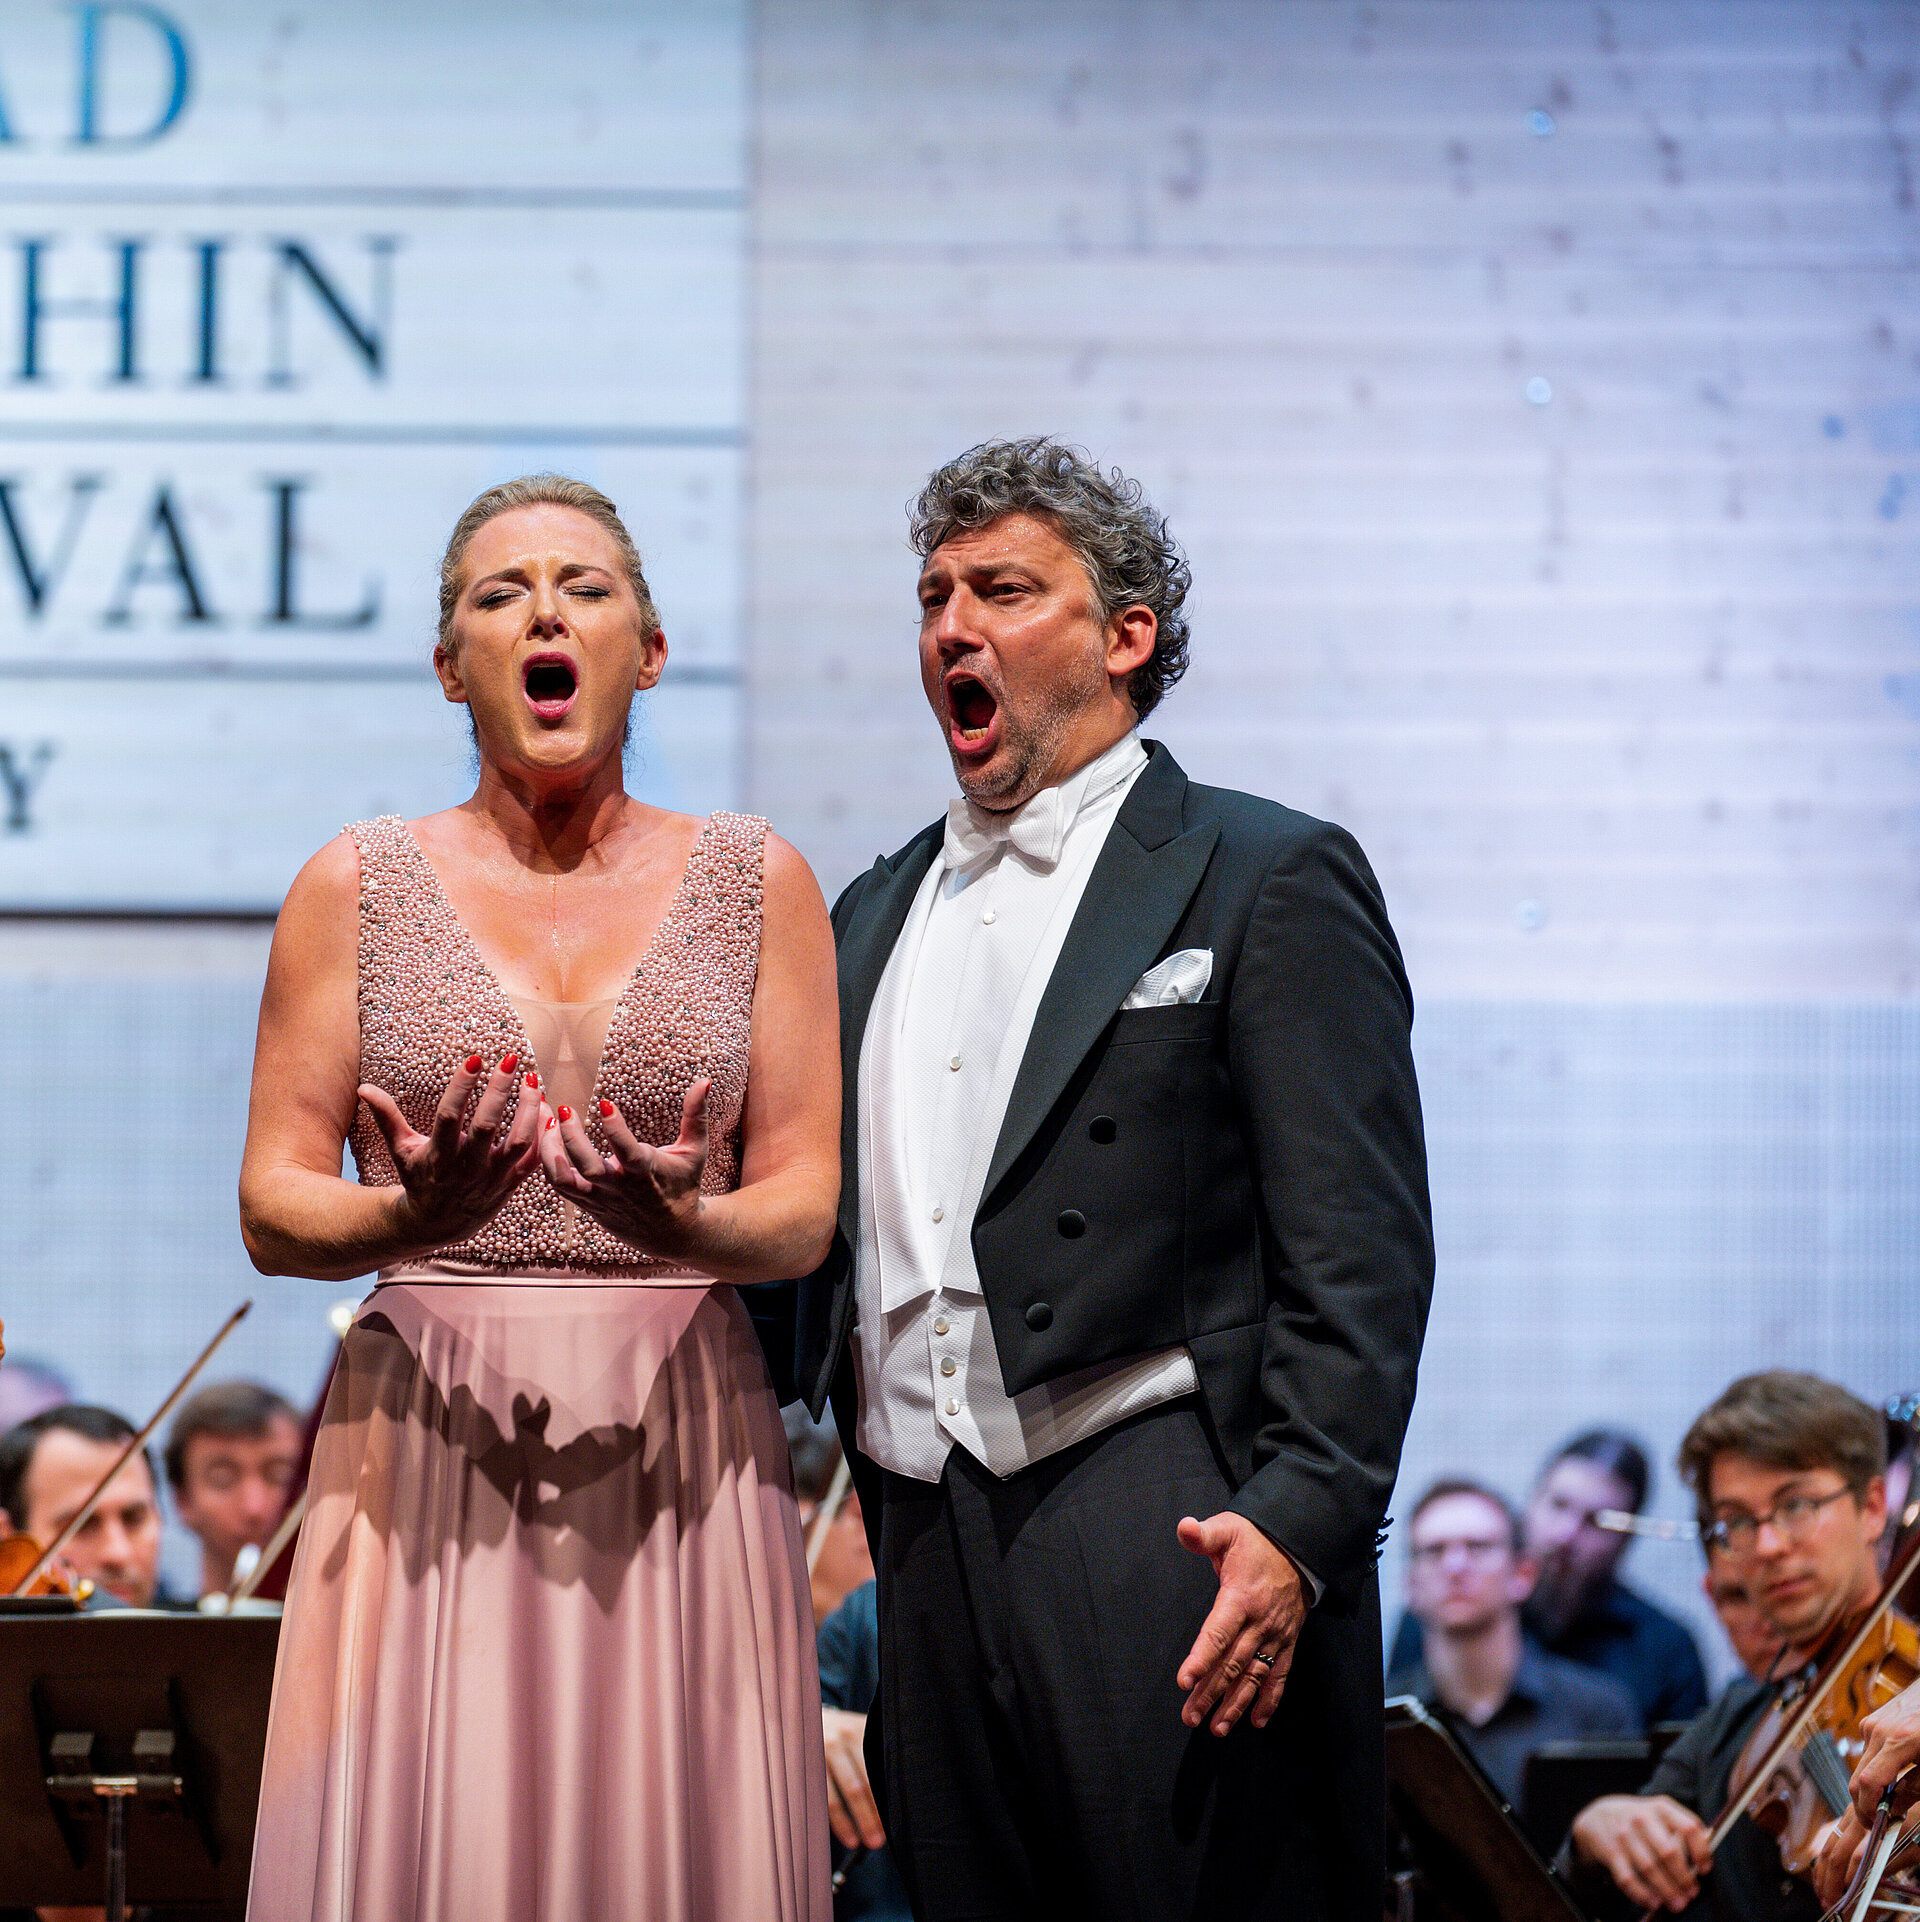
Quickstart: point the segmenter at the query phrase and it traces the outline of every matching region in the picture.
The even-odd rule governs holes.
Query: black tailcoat
[[[1378,886],[1358,845],[1341,829],[1250,795],[1191,784],[1163,746],[1148,742],[1149,757],[1108,834],[1035,1017],[972,1228],[973,1249],[1007,1389],[1016,1392],[1093,1365],[1182,1344],[1193,1354],[1205,1417],[1235,1486],[1233,1504],[1325,1586],[1316,1615],[1377,1620],[1374,1567],[1412,1397],[1433,1273],[1420,1109],[1409,1046],[1412,999]],[[884,969],[944,831],[937,822],[847,888],[835,906],[844,1084],[841,1231],[829,1262],[800,1285],[796,1361],[799,1388],[817,1414],[831,1393],[852,1435],[847,1338],[855,1311],[850,1252],[858,1240],[857,1072],[869,1012]],[[1380,1658],[1366,1634],[1305,1634],[1292,1686],[1341,1707],[1325,1734],[1328,1770],[1377,1805]],[[1122,1011],[1142,973],[1171,952],[1211,949],[1212,981],[1198,1004]],[[1377,1916],[1378,1880],[1370,1878],[1337,1908]],[[872,1526],[878,1523],[877,1478],[857,1459]],[[1317,1649],[1340,1671],[1308,1680]]]

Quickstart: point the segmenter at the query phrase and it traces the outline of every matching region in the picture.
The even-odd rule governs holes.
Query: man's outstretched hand
[[[1265,1728],[1281,1700],[1307,1604],[1302,1579],[1291,1560],[1254,1524],[1235,1512],[1222,1512],[1203,1521],[1187,1516],[1177,1526],[1181,1546],[1212,1561],[1220,1591],[1176,1679],[1189,1693],[1181,1715],[1188,1727],[1198,1728],[1211,1717],[1212,1733],[1224,1737],[1251,1707],[1254,1727]],[[1272,1657],[1270,1666],[1255,1659],[1256,1655]]]

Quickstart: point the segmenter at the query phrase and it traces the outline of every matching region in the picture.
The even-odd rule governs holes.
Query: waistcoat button
[[[1026,1309],[1024,1318],[1029,1329],[1037,1333],[1046,1331],[1052,1324],[1054,1318],[1051,1306],[1045,1302],[1035,1302]]]
[[[1071,1239],[1077,1238],[1084,1234],[1087,1224],[1086,1218],[1082,1212],[1076,1209],[1068,1209],[1060,1214],[1056,1223],[1058,1231],[1063,1237]]]
[[[1113,1117],[1103,1115],[1094,1117],[1090,1122],[1088,1131],[1090,1138],[1096,1143],[1104,1145],[1114,1142],[1117,1135],[1117,1125]]]

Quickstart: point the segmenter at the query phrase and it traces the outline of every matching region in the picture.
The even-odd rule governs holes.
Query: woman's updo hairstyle
[[[461,577],[468,548],[481,527],[500,514],[527,507],[551,505],[577,510],[599,524],[614,540],[638,605],[642,641],[659,634],[660,622],[642,567],[641,557],[613,502],[591,484],[552,473],[541,473],[515,479],[486,490],[473,501],[456,522],[440,565],[438,642],[450,650],[453,619],[462,585]]]

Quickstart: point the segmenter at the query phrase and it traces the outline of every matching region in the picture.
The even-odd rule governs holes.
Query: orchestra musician
[[[262,1548],[269,1541],[285,1509],[289,1489],[302,1465],[302,1418],[273,1390],[248,1381],[230,1381],[203,1388],[183,1404],[174,1419],[162,1459],[178,1518],[202,1545],[200,1595],[223,1594],[233,1587],[238,1556],[245,1547]]]
[[[73,1520],[136,1430],[114,1410],[70,1402],[42,1412],[0,1435],[0,1535],[20,1532],[48,1545]],[[161,1588],[162,1521],[152,1460],[142,1449],[120,1466],[60,1558],[65,1570],[129,1607],[148,1607],[170,1603]]]
[[[1625,1903],[1681,1913],[1699,1904],[1721,1922],[1814,1922],[1824,1907],[1808,1881],[1785,1874],[1775,1839],[1746,1817],[1735,1824],[1716,1856],[1708,1850],[1709,1826],[1726,1806],[1736,1763],[1770,1706],[1843,1627],[1865,1615],[1881,1592],[1876,1547],[1884,1520],[1884,1429],[1878,1413],[1840,1387],[1811,1374],[1777,1370],[1741,1377],[1694,1421],[1680,1450],[1680,1472],[1694,1490],[1703,1539],[1714,1558],[1737,1566],[1785,1645],[1771,1680],[1740,1677],[1680,1735],[1638,1795],[1605,1796],[1581,1810],[1562,1856],[1562,1867],[1596,1916],[1625,1912]]]
[[[1775,1673],[1784,1642],[1755,1597],[1753,1585],[1746,1572],[1725,1555],[1709,1552],[1709,1565],[1702,1577],[1702,1588],[1744,1672],[1762,1682]]]
[[[1638,1707],[1623,1685],[1609,1676],[1544,1652],[1524,1632],[1521,1607],[1534,1582],[1535,1565],[1523,1550],[1520,1518],[1499,1493],[1468,1478],[1451,1477],[1431,1485],[1409,1515],[1408,1610],[1422,1626],[1422,1658],[1387,1676],[1387,1695],[1411,1694],[1442,1715],[1510,1803],[1520,1805],[1527,1760],[1540,1747],[1554,1741],[1637,1736],[1641,1728]]]

